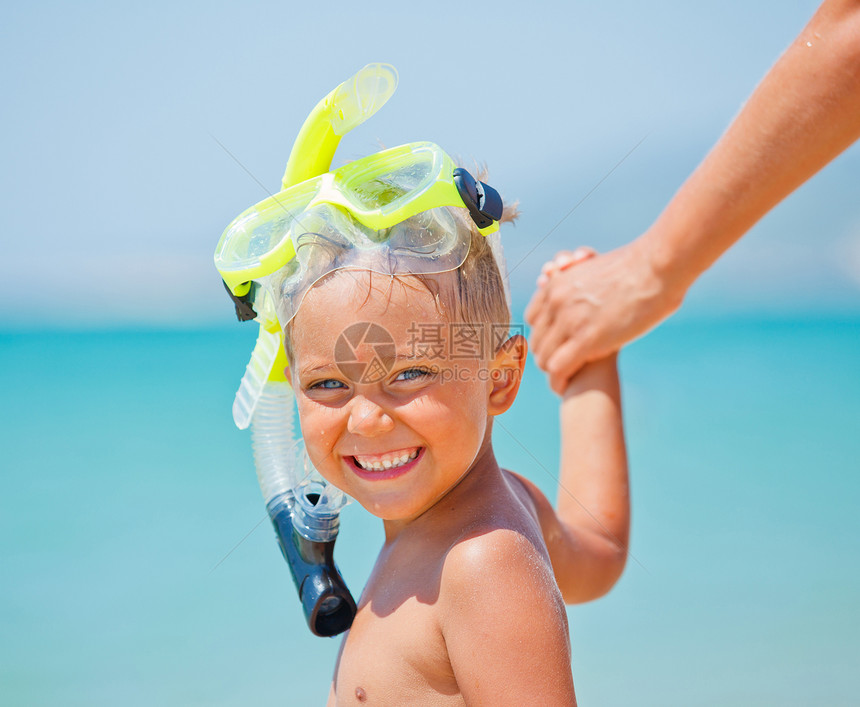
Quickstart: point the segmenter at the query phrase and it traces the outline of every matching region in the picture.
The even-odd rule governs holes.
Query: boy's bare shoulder
[[[497,529],[485,535],[468,538],[453,548],[445,564],[440,592],[438,618],[452,672],[465,703],[504,705],[540,704],[549,705],[573,705],[575,701],[570,664],[570,649],[567,620],[564,605],[548,564],[528,539],[512,529]]]
[[[506,514],[472,526],[448,551],[442,568],[437,614],[453,673],[467,703],[510,704],[574,704],[566,611],[540,533],[529,512],[523,508],[523,519]]]
[[[440,587],[440,598],[448,608],[455,611],[468,610],[475,606],[476,592],[487,591],[491,593],[490,600],[509,599],[514,602],[533,600],[535,593],[545,594],[546,598],[554,600],[558,591],[546,549],[536,528],[512,523],[487,522],[471,526],[451,547],[445,556],[441,570]]]
[[[504,586],[514,577],[517,588],[537,584],[552,594],[556,586],[535,503],[522,478],[508,471],[503,471],[504,484],[503,493],[495,493],[483,505],[469,509],[470,521],[456,530],[450,538],[451,544],[444,556],[441,571],[441,589],[462,590],[464,585],[474,586],[476,582],[498,587]],[[461,596],[460,591],[452,591],[452,596]]]

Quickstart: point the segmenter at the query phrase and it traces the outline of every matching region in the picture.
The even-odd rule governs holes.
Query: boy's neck
[[[461,517],[477,517],[486,506],[488,497],[497,484],[504,483],[501,470],[496,460],[492,446],[490,422],[481,447],[472,464],[455,485],[453,486],[431,506],[417,516],[411,519],[383,520],[386,540],[386,544],[393,542],[404,533],[418,531],[422,533],[433,532],[436,527],[447,529],[458,526]]]

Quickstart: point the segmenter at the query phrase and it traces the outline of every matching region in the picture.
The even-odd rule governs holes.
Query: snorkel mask
[[[389,275],[443,273],[460,267],[468,254],[473,226],[484,236],[497,233],[503,202],[496,191],[458,167],[438,146],[423,141],[381,151],[328,172],[341,137],[375,113],[394,94],[398,74],[391,65],[370,64],[328,94],[308,116],[292,149],[280,191],[246,210],[227,227],[216,248],[215,263],[242,321],[254,319],[260,323],[260,335],[234,401],[233,418],[239,429],[251,428],[257,474],[282,553],[288,563],[312,633],[329,637],[349,629],[357,606],[333,562],[333,548],[339,525],[339,514],[348,497],[322,479],[293,435],[294,397],[285,373],[284,327],[294,317],[310,287],[339,268],[367,270]],[[504,278],[500,249],[493,245]]]

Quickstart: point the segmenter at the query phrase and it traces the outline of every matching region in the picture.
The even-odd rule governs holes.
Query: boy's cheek
[[[311,457],[311,460],[317,463],[320,457],[330,450],[331,444],[329,440],[329,436],[326,432],[325,428],[314,426],[302,420],[301,425],[302,436],[308,453]]]
[[[336,436],[332,431],[330,427],[324,424],[318,425],[300,415],[302,435],[306,451],[313,465],[326,477],[327,468],[331,468],[332,464],[337,464],[339,460],[334,452],[334,443]]]
[[[335,473],[335,465],[339,463],[339,459],[333,454],[331,449],[315,443],[305,437],[305,449],[309,459],[314,468],[322,475],[325,480],[338,486],[338,477],[340,475]]]

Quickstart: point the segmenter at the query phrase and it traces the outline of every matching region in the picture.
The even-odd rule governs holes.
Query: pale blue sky
[[[495,187],[522,202],[523,220],[503,236],[513,266],[641,139],[646,141],[514,272],[515,298],[524,303],[542,261],[560,248],[587,242],[605,251],[632,238],[652,220],[723,129],[764,72],[814,11],[817,2],[706,2],[526,3],[364,3],[345,6],[283,3],[33,3],[5,10],[0,29],[4,109],[0,118],[4,257],[0,263],[0,324],[34,320],[62,325],[136,323],[189,326],[229,322],[230,308],[211,263],[211,251],[227,222],[266,193],[214,142],[217,137],[269,190],[276,188],[295,133],[312,105],[331,88],[369,61],[389,61],[400,70],[400,89],[380,113],[345,139],[336,160],[343,161],[401,142],[429,139],[460,156],[488,161]],[[856,146],[772,214],[692,291],[686,311],[856,307],[860,288],[860,208],[857,196],[860,154]]]

